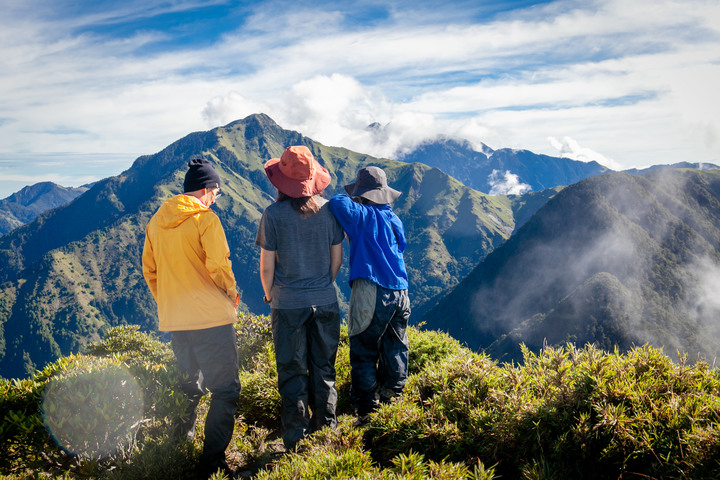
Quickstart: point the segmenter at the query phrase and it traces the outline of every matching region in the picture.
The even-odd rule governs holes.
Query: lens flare
[[[88,371],[71,371],[50,380],[43,396],[42,409],[45,426],[58,445],[65,450],[78,456],[96,459],[105,458],[127,449],[133,442],[138,428],[143,418],[144,404],[142,391],[133,376],[124,368],[113,365],[108,365]]]

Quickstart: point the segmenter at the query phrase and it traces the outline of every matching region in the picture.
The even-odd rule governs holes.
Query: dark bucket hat
[[[378,204],[390,204],[400,196],[400,192],[388,186],[385,172],[381,168],[374,166],[361,168],[357,173],[355,182],[347,185],[344,188],[351,197],[362,197]]]

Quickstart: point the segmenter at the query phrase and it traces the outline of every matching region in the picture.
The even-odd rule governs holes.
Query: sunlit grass
[[[659,350],[645,346],[626,353],[602,351],[591,346],[547,348],[537,355],[524,348],[522,364],[499,364],[483,354],[473,353],[445,334],[410,328],[411,372],[403,398],[378,410],[365,427],[355,427],[349,399],[349,368],[347,334],[344,328],[337,363],[339,425],[336,430],[324,429],[301,442],[298,452],[283,454],[279,434],[279,406],[273,350],[267,317],[240,315],[237,328],[243,388],[235,431],[228,452],[229,463],[247,477],[262,479],[341,478],[388,479],[520,478],[541,480],[559,478],[628,478],[707,479],[720,477],[720,372],[706,363],[674,362]],[[207,398],[201,404],[196,436],[192,442],[170,436],[172,421],[185,406],[184,396],[177,390],[178,376],[169,347],[130,326],[110,330],[103,340],[89,347],[86,354],[64,357],[29,379],[0,382],[0,409],[4,418],[0,427],[0,475],[4,478],[100,478],[117,480],[193,478],[193,468],[202,446],[202,430]],[[77,378],[71,372],[111,372],[120,368],[133,374],[144,395],[143,417],[129,444],[101,458],[68,452],[58,447],[47,432],[40,405],[49,381]],[[99,381],[110,381],[111,375],[98,375]]]

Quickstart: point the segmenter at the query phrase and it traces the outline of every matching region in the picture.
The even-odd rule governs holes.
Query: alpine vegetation
[[[630,478],[711,479],[720,476],[720,374],[706,362],[674,362],[660,350],[648,346],[636,347],[625,353],[604,351],[592,346],[547,347],[537,354],[523,347],[523,364],[499,363],[485,355],[472,352],[444,333],[410,328],[410,374],[403,397],[371,414],[369,423],[357,428],[349,401],[349,354],[347,330],[343,327],[337,361],[338,427],[322,429],[301,442],[295,452],[283,452],[279,431],[279,398],[269,318],[240,314],[235,329],[240,356],[241,404],[228,456],[232,468],[243,478],[272,479],[337,478],[394,479],[475,479]],[[194,438],[173,436],[172,422],[186,410],[185,399],[179,388],[180,377],[168,345],[132,327],[116,327],[80,354],[64,357],[26,380],[1,380],[0,475],[10,479],[40,478],[161,479],[194,478],[193,466],[202,446],[202,427]],[[73,435],[54,433],[48,414],[48,397],[73,398],[80,404],[52,400],[55,407],[69,412],[64,421],[73,427]],[[133,385],[122,393],[117,385]],[[215,480],[228,477],[216,472]]]

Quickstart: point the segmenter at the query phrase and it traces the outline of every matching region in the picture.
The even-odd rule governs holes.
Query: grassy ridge
[[[340,422],[337,430],[321,430],[304,443],[302,452],[277,456],[280,399],[277,393],[273,350],[267,318],[241,314],[236,325],[243,388],[236,430],[228,452],[232,465],[249,477],[261,479],[318,478],[413,479],[572,478],[718,478],[720,471],[720,374],[706,363],[674,363],[658,349],[639,347],[625,354],[605,352],[591,347],[546,348],[539,356],[525,350],[524,364],[500,364],[470,351],[445,334],[410,328],[411,373],[403,400],[380,409],[367,427],[354,428],[349,401],[349,368],[347,335],[343,333],[337,362]],[[202,424],[193,442],[172,438],[172,420],[184,410],[184,398],[176,388],[178,375],[169,347],[132,327],[117,327],[83,354],[64,357],[28,379],[0,382],[0,477],[5,478],[101,478],[105,479],[192,478],[192,467],[201,447]],[[55,393],[55,403],[49,406],[48,392],[64,392],[68,400],[60,417],[83,432],[72,444],[70,434],[54,432],[66,449],[60,449],[45,428],[53,423],[49,409],[66,398]],[[133,381],[115,372],[129,372],[145,399],[139,418],[135,399],[127,394]],[[116,450],[102,450],[103,445],[120,445]],[[124,388],[115,388],[120,377]]]

